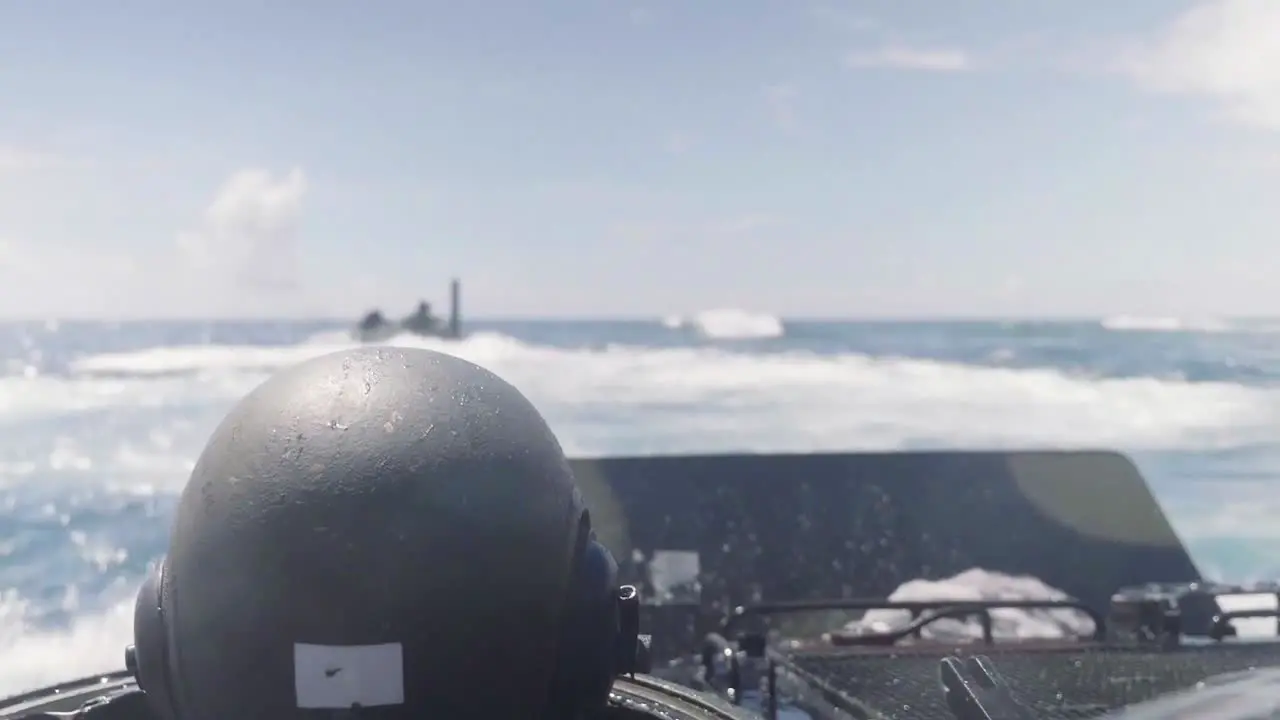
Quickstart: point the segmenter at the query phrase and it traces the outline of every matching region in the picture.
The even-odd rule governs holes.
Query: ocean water
[[[1280,322],[1120,318],[1082,322],[906,323],[783,322],[776,318],[726,311],[650,322],[474,322],[469,338],[455,344],[402,338],[397,343],[437,347],[480,363],[515,383],[541,408],[571,454],[951,448],[1079,447],[1123,449],[1136,459],[1205,571],[1227,580],[1280,576]],[[119,665],[130,634],[133,593],[147,565],[163,553],[171,508],[206,437],[232,403],[280,366],[350,345],[340,324],[320,322],[63,323],[0,324],[0,694]]]

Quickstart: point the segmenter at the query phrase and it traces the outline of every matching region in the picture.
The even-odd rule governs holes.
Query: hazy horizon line
[[[744,314],[773,317],[785,322],[800,323],[948,323],[1049,322],[1053,323],[1100,322],[1110,319],[1253,321],[1280,320],[1280,316],[1252,315],[1172,314],[1119,312],[1096,315],[1062,314],[1016,315],[915,314],[853,315],[790,315],[760,311],[742,310]],[[357,319],[319,316],[218,316],[135,316],[131,317],[69,316],[25,317],[0,315],[0,324],[130,324],[153,323],[283,323],[354,324]],[[693,313],[594,315],[536,315],[530,314],[479,316],[464,319],[463,326],[473,323],[491,324],[514,323],[659,323],[671,317],[691,318],[706,310]]]

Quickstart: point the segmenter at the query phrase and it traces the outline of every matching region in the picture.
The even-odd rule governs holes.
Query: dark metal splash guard
[[[700,618],[690,632],[704,633],[736,605],[756,602],[885,596],[910,579],[939,579],[973,568],[1036,578],[1103,612],[1116,588],[1151,582],[1191,582],[1201,576],[1133,462],[1117,452],[1075,452],[941,452],[643,457],[574,460],[573,468],[601,538],[619,558],[625,582],[637,584],[649,606],[679,608]]]

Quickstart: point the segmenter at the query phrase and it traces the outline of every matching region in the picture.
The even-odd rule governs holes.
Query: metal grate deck
[[[1044,717],[1066,720],[1092,717],[1108,710],[1193,686],[1211,676],[1261,667],[1280,666],[1280,643],[1243,643],[1180,648],[1166,651],[1142,648],[1065,645],[1034,647],[1011,645],[898,647],[890,649],[834,648],[796,652],[783,656],[785,663],[804,679],[838,695],[856,716],[880,716],[896,720],[952,720],[940,689],[939,660],[948,655],[982,654],[990,657],[1019,700]]]

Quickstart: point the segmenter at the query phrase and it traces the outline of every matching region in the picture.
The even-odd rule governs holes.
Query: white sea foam
[[[993,368],[917,359],[801,353],[751,354],[711,348],[652,349],[617,346],[598,350],[566,350],[523,343],[502,335],[482,333],[456,343],[401,337],[394,344],[436,347],[484,365],[516,384],[543,410],[569,448],[576,453],[711,451],[759,451],[1035,445],[1207,449],[1269,439],[1280,412],[1280,392],[1225,383],[1194,383],[1150,378],[1106,379],[1072,376],[1056,370]],[[174,347],[87,358],[77,363],[72,378],[0,379],[0,426],[39,417],[101,409],[225,407],[277,368],[350,345],[339,336],[322,336],[307,344],[281,348],[206,346]]]
[[[663,319],[663,326],[673,329],[690,329],[707,338],[722,340],[738,340],[780,338],[786,333],[784,321],[776,315],[731,308],[721,308],[702,311],[687,317],[681,316],[671,316]]]

